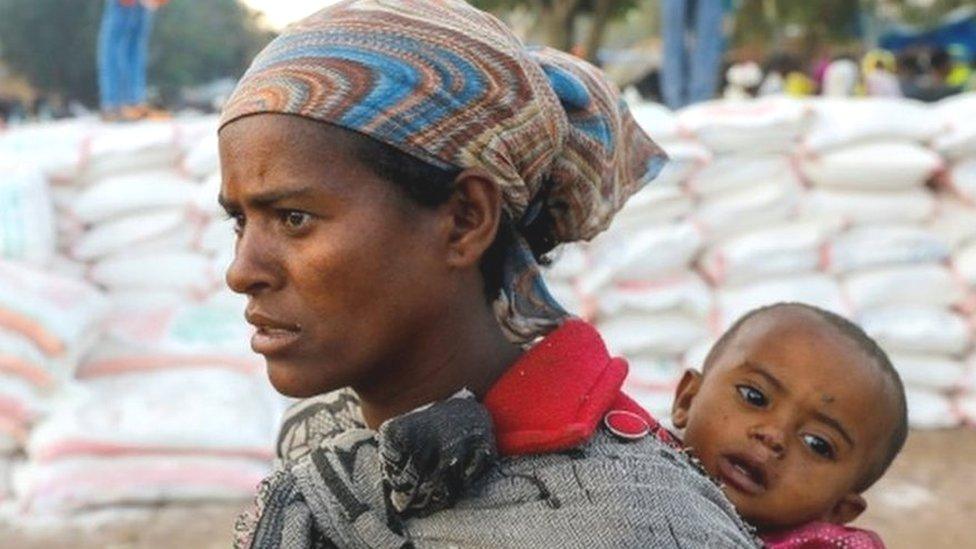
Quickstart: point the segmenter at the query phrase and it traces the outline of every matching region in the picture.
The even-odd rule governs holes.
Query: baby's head
[[[907,434],[907,415],[903,384],[884,352],[860,328],[838,315],[802,304],[777,304],[750,312],[734,324],[711,349],[700,374],[689,370],[679,384],[671,416],[675,427],[684,430],[684,441],[710,474],[724,483],[726,494],[743,517],[764,532],[790,528],[816,520],[844,524],[853,520],[867,507],[861,493],[881,477],[903,445]]]

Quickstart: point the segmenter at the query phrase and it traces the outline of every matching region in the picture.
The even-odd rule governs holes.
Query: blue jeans
[[[717,90],[722,57],[725,46],[723,31],[724,0],[661,0],[661,18],[663,45],[663,58],[661,72],[661,82],[662,94],[666,104],[674,110],[691,104],[712,99]]]
[[[114,110],[124,106],[145,104],[146,100],[146,78],[149,38],[152,30],[153,12],[137,1],[133,6],[124,6],[117,0],[106,0],[101,23],[98,44],[98,64],[101,105],[102,110]]]

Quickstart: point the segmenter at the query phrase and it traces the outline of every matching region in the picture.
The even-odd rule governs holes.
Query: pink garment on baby
[[[761,536],[767,549],[884,549],[885,545],[877,534],[870,531],[823,522],[813,522],[795,529]]]

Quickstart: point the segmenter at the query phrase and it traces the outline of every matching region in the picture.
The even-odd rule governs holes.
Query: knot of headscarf
[[[544,230],[545,240],[554,244],[589,239],[605,229],[626,199],[657,174],[667,158],[635,122],[613,85],[593,66],[554,49],[527,49],[500,21],[460,0],[343,0],[289,27],[257,56],[224,109],[221,126],[245,116],[262,113],[295,114],[356,131],[444,169],[480,167],[493,176],[502,190],[505,210],[519,231]],[[494,306],[501,324],[514,340],[526,343],[559,325],[567,314],[546,291],[537,262],[523,234],[518,235],[507,256],[502,294]],[[548,220],[541,228],[536,219]]]

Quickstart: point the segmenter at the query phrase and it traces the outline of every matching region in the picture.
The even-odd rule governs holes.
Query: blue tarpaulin
[[[947,48],[953,44],[963,45],[971,55],[976,53],[976,9],[964,9],[954,12],[935,28],[923,29],[912,27],[896,27],[882,34],[879,44],[882,48],[896,52],[913,47],[938,47]]]

